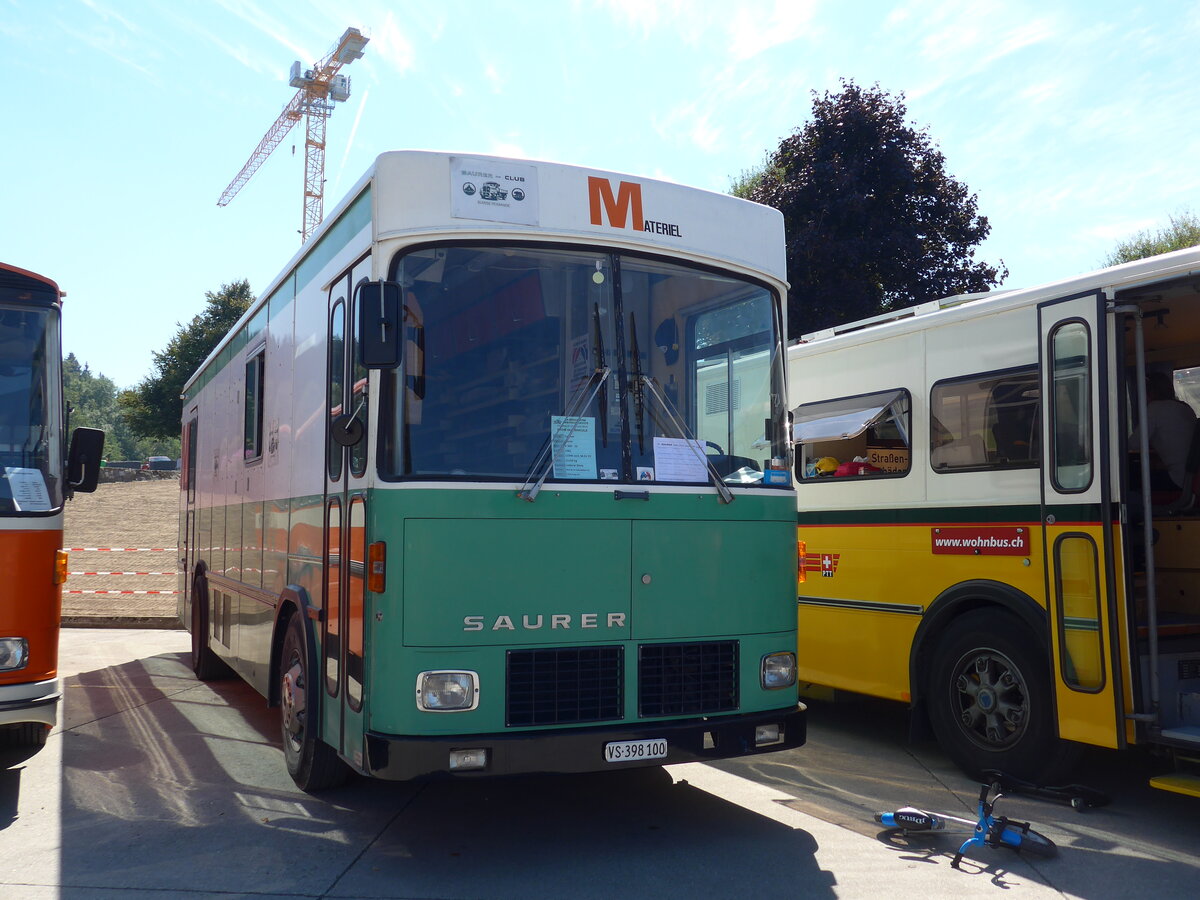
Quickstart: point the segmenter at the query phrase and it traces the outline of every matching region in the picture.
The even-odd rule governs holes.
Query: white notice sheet
[[[22,467],[5,467],[5,476],[8,480],[15,509],[19,511],[50,511],[50,500],[43,474],[39,469]]]
[[[708,481],[708,472],[704,457],[704,445],[698,441],[673,438],[655,437],[653,442],[655,461],[655,480],[662,482],[702,483]]]

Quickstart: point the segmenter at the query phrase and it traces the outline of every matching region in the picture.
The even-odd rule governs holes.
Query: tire
[[[50,731],[50,727],[40,722],[30,722],[13,724],[0,727],[0,750],[19,749],[37,749],[45,746]]]
[[[319,707],[320,693],[310,671],[310,661],[314,658],[308,646],[302,616],[294,612],[286,622],[279,666],[279,693],[281,713],[281,736],[287,769],[297,786],[307,793],[314,793],[344,784],[351,770],[339,757],[333,748],[316,736],[313,720]]]
[[[1033,830],[1029,830],[1020,834],[1020,845],[1016,848],[1021,854],[1043,858],[1050,858],[1056,856],[1057,848],[1053,841],[1045,836]]]
[[[1049,669],[1040,640],[1014,616],[998,610],[979,610],[965,614],[950,624],[935,646],[926,689],[930,723],[942,748],[968,774],[983,781],[985,770],[994,770],[1036,784],[1051,783],[1068,769],[1078,755],[1079,747],[1058,739]]]
[[[208,618],[209,600],[206,580],[203,575],[198,575],[193,582],[191,624],[191,663],[193,672],[200,681],[213,681],[229,677],[233,674],[231,668],[209,647],[208,632]]]

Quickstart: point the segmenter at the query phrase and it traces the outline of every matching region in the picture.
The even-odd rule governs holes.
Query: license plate
[[[611,763],[666,758],[668,751],[668,742],[664,739],[640,740],[612,742],[605,744],[605,761]]]

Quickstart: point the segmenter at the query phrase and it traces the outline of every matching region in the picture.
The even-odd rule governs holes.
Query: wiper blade
[[[644,378],[641,367],[639,347],[637,338],[636,319],[631,311],[630,318],[631,351],[633,362],[633,375],[631,380],[636,418],[639,454],[645,454],[643,425],[645,406],[645,391],[643,382]]]
[[[735,497],[701,448],[701,444],[688,429],[681,416],[670,401],[660,390],[655,380],[649,376],[639,373],[640,382],[658,402],[666,414],[669,422],[676,432],[683,437],[695,456],[704,466],[723,503],[731,503]]]
[[[595,336],[596,372],[603,366],[607,373],[609,370],[605,363],[603,336],[598,303],[594,303],[593,318]],[[608,428],[607,423],[608,402],[606,382],[602,380],[600,385],[598,414],[602,446],[607,447]]]
[[[578,386],[569,401],[560,423],[543,446],[518,494],[520,498],[531,502],[535,500],[549,474],[552,461],[554,448],[564,446],[579,426],[582,412],[587,409],[605,384],[610,372],[609,366],[603,366],[595,369],[589,378]]]

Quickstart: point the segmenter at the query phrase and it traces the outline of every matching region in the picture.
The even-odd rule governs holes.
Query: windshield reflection
[[[764,458],[782,455],[782,374],[776,297],[762,284],[673,262],[614,254],[523,245],[469,245],[426,247],[395,259],[390,277],[402,285],[405,344],[403,367],[384,375],[380,422],[380,469],[383,477],[451,478],[518,482],[708,483],[713,477],[735,484],[759,483]]]

